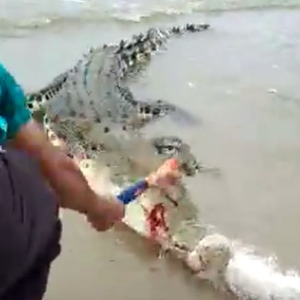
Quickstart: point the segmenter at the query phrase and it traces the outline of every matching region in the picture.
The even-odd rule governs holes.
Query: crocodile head
[[[190,146],[183,141],[179,138],[174,136],[164,136],[160,137],[151,139],[151,144],[152,144],[156,154],[160,156],[163,160],[175,157],[179,163],[180,171],[187,176],[194,176],[201,168],[200,164],[197,160],[195,156],[191,151]]]

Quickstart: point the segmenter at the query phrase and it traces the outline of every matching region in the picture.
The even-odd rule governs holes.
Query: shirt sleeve
[[[31,111],[27,108],[25,94],[23,90],[10,73],[0,64],[0,78],[1,82],[0,93],[0,116],[5,120],[7,124],[7,128],[6,137],[8,139],[14,138],[14,137],[22,126],[28,122],[31,118]]]

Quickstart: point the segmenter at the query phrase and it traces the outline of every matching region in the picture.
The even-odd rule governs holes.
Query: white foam
[[[256,255],[250,249],[238,247],[234,250],[234,255],[228,266],[226,274],[226,281],[232,291],[233,292],[242,299],[273,300],[296,300],[300,299],[300,277],[296,272],[292,271],[285,273],[281,272],[274,257],[263,258]]]

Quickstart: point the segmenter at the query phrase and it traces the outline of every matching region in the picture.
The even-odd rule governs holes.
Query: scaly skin
[[[147,175],[154,170],[165,160],[171,157],[176,157],[184,174],[193,177],[197,172],[207,170],[198,163],[189,146],[180,139],[173,136],[160,136],[153,139],[147,139],[141,136],[139,131],[143,126],[172,112],[178,111],[183,114],[188,114],[183,110],[171,104],[161,100],[149,102],[136,100],[128,87],[128,80],[131,75],[136,73],[142,65],[150,61],[152,53],[156,51],[172,36],[179,36],[187,32],[197,32],[207,29],[209,25],[187,25],[183,28],[174,27],[169,30],[149,29],[146,33],[134,37],[130,42],[122,41],[117,45],[104,46],[96,49],[92,49],[71,69],[58,76],[46,87],[35,93],[27,93],[28,107],[35,113],[40,111],[43,115],[44,128],[53,143],[64,146],[72,157],[76,159],[83,169],[88,169],[96,174],[100,167],[109,167],[112,181],[121,185]],[[190,199],[185,186],[181,182],[176,190],[155,199],[168,205],[170,217],[169,222],[171,232],[175,233],[185,220],[198,222],[198,210]],[[170,198],[176,201],[178,205],[175,210],[174,205],[170,202]]]
[[[109,121],[119,125],[127,130],[132,129],[138,129],[153,120],[161,117],[180,108],[161,100],[153,101],[149,102],[136,100],[128,87],[128,77],[133,73],[146,61],[151,60],[151,54],[158,50],[172,36],[181,35],[187,32],[197,32],[207,29],[209,25],[187,25],[184,27],[174,27],[169,30],[164,30],[151,28],[145,34],[141,34],[132,38],[131,42],[121,41],[119,45],[104,46],[96,49],[91,49],[82,59],[78,61],[74,68],[65,72],[54,79],[48,86],[37,92],[27,94],[28,106],[33,112],[39,110],[44,109],[50,119],[54,118],[57,114],[61,117],[72,117],[87,118],[99,123]]]

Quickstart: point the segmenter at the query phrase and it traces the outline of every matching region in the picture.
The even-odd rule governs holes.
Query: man
[[[105,199],[95,194],[74,162],[64,153],[50,143],[37,123],[32,118],[30,112],[26,107],[24,92],[4,66],[0,64],[0,143],[1,147],[0,152],[0,300],[41,300],[44,294],[51,263],[60,252],[60,245],[59,245],[61,226],[58,216],[58,206],[74,210],[85,215],[87,219],[96,230],[103,231],[109,229],[116,222],[122,219],[124,215],[124,206],[118,201],[114,199]],[[11,141],[8,146],[7,141]]]

